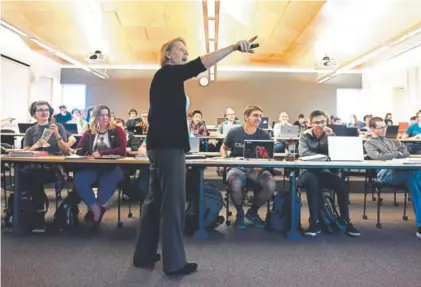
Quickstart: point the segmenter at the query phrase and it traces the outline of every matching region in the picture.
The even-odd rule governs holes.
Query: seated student
[[[202,120],[202,115],[201,111],[197,110],[196,110],[192,112],[192,120],[190,124],[190,130],[194,136],[207,136],[208,134],[206,126],[205,121]]]
[[[237,228],[242,229],[246,227],[245,222],[245,217],[257,227],[262,228],[265,226],[264,221],[258,216],[258,210],[266,201],[270,199],[274,192],[276,187],[276,182],[271,173],[267,170],[259,168],[252,168],[234,167],[229,169],[227,175],[228,191],[237,210],[237,214],[235,224]],[[232,157],[242,157],[244,149],[244,140],[271,140],[271,136],[268,132],[258,128],[261,122],[263,111],[259,106],[250,106],[245,109],[244,114],[245,124],[243,126],[231,128],[225,139],[220,151],[222,157],[227,157],[229,149]],[[255,194],[254,201],[250,208],[244,216],[243,203],[243,188],[250,184],[253,186]]]
[[[81,115],[81,111],[78,109],[73,109],[72,112],[72,120],[67,123],[73,123],[77,124],[77,129],[79,134],[81,134],[87,130],[88,128],[88,124],[85,120]]]
[[[149,125],[148,120],[148,112],[145,111],[141,113],[141,118],[143,122],[143,134],[147,135]]]
[[[289,122],[289,115],[285,112],[281,112],[279,115],[279,122],[274,125],[274,136],[275,138],[279,138],[281,133],[281,127],[284,126],[291,126],[291,124]],[[274,146],[274,151],[278,153],[286,151],[285,150],[285,146],[286,142],[284,140],[276,139],[275,148]]]
[[[125,128],[125,122],[123,119],[119,118],[118,117],[115,121],[115,125],[125,130],[127,137],[126,136],[127,142],[127,151],[137,151],[141,145],[143,141],[143,139],[144,138],[135,136],[133,132],[127,131]]]
[[[72,115],[67,111],[67,107],[64,105],[62,105],[59,107],[60,111],[61,112],[56,115],[55,116],[58,123],[63,124],[68,122],[72,120]]]
[[[421,139],[421,111],[418,111],[416,115],[417,118],[417,122],[409,126],[406,131],[402,136],[403,139],[408,138],[410,138]],[[407,146],[408,146],[408,149],[411,154],[421,154],[421,143],[419,142],[409,142]]]
[[[367,140],[364,145],[369,158],[375,160],[391,160],[395,158],[406,158],[410,156],[408,151],[404,144],[398,141],[391,139],[385,137],[387,128],[385,123],[381,117],[373,117],[370,122],[370,128],[372,129],[373,133],[372,139]],[[398,185],[406,185],[411,195],[413,206],[415,211],[417,232],[416,231],[416,236],[421,239],[421,170],[404,170],[382,169],[377,175],[379,183]]]
[[[75,171],[74,185],[80,196],[90,209],[90,212],[87,217],[95,223],[95,227],[99,225],[105,210],[104,206],[111,197],[120,181],[124,179],[123,171],[119,167],[103,165],[91,165],[91,166]],[[93,156],[95,158],[99,158],[104,155],[118,155],[125,156],[127,143],[125,134],[123,129],[114,125],[111,121],[111,113],[109,108],[104,105],[97,105],[93,112],[90,124],[90,129],[84,133],[78,144],[78,154]],[[96,182],[98,185],[97,199],[91,186]]]
[[[370,126],[369,128],[369,123],[372,117],[372,116],[370,113],[369,115],[365,115],[363,118],[364,122],[364,125],[360,128],[360,132],[367,132],[371,131]]]
[[[410,118],[409,125],[413,125],[413,124],[417,123],[417,116],[413,116]]]
[[[38,151],[42,150],[46,151],[50,154],[66,153],[68,149],[66,132],[62,124],[49,124],[53,110],[47,101],[37,101],[31,104],[29,111],[31,116],[36,120],[36,124],[27,129],[24,138],[24,149],[30,151]],[[63,182],[65,175],[61,166],[45,166],[37,164],[27,164],[18,170],[22,187],[21,191],[23,196],[27,191],[32,198],[32,202],[35,213],[34,212],[32,232],[45,232],[45,205],[44,184],[51,182]],[[46,128],[53,132],[48,141],[42,140],[42,136]]]
[[[236,120],[236,115],[235,111],[231,108],[227,108],[225,112],[224,117],[227,119],[221,123],[218,127],[218,132],[221,134],[223,134],[223,128],[225,125],[240,124],[242,123],[237,119]]]
[[[129,113],[129,119],[127,121],[126,125],[129,127],[133,126],[137,126],[139,122],[142,122],[142,119],[138,117],[138,113],[136,109],[130,109],[128,115]]]
[[[341,125],[341,119],[337,117],[333,117],[332,120],[332,124],[335,125]]]
[[[348,202],[348,196],[345,181],[338,175],[326,169],[309,169],[302,170],[297,182],[299,186],[306,190],[310,215],[310,227],[305,231],[305,235],[310,236],[315,236],[322,232],[319,225],[319,210],[321,207],[319,203],[321,188],[329,188],[334,190],[337,195],[339,208],[341,217],[348,223],[345,231],[347,235],[354,236],[359,236],[360,232],[356,229],[350,221]],[[315,110],[310,115],[310,121],[312,125],[312,129],[307,131],[302,134],[299,140],[299,153],[300,157],[318,154],[328,155],[328,142],[327,138],[334,135],[333,130],[326,126],[328,116],[323,111]]]

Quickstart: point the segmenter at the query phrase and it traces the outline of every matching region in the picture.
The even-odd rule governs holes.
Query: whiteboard
[[[1,118],[5,118],[9,117],[16,118],[17,122],[28,122],[30,118],[29,111],[29,98],[30,76],[31,75],[30,68],[26,66],[1,57],[0,70],[0,92]]]

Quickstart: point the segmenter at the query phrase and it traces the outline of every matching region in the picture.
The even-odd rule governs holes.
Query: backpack
[[[334,201],[329,194],[321,194],[321,201],[322,205],[320,206],[319,213],[319,225],[322,231],[328,233],[344,233],[346,228],[346,222],[340,217],[335,205]]]
[[[273,205],[271,210],[267,213],[265,222],[266,224],[266,229],[269,231],[279,231],[285,234],[291,230],[291,193],[288,191],[284,191],[282,192],[277,192],[274,199]],[[297,194],[294,193],[295,197],[296,207],[296,215],[298,220],[300,226],[301,201]]]
[[[34,210],[31,196],[26,192],[21,192],[20,208],[21,208],[20,220],[20,224],[23,228],[27,230],[31,230],[33,225],[32,221],[34,217],[35,210]],[[7,199],[7,207],[4,211],[5,215],[4,219],[4,223],[6,228],[12,228],[13,226],[14,199],[14,193],[12,192]],[[48,213],[49,205],[49,201],[47,196],[44,192],[45,208],[44,214]]]
[[[207,228],[213,229],[221,225],[224,221],[224,217],[219,215],[222,208],[224,206],[223,199],[221,192],[212,185],[208,183],[204,183],[204,226]],[[192,235],[198,228],[198,200],[197,196],[190,198],[187,204],[186,213],[185,226],[184,230],[187,235]]]
[[[68,193],[68,195],[59,206],[55,212],[53,222],[53,226],[54,230],[59,231],[64,230],[69,227],[74,227],[78,226],[79,222],[78,215],[79,217],[79,210],[78,205],[81,200],[77,192],[73,191]]]

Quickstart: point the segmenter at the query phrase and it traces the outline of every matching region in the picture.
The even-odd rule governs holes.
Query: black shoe
[[[321,230],[318,224],[317,223],[313,224],[310,224],[309,228],[303,233],[307,236],[311,236],[313,237],[321,233]]]
[[[195,272],[197,270],[198,266],[198,264],[194,263],[185,263],[187,264],[183,267],[175,271],[170,272],[166,272],[166,275],[171,276],[183,276],[188,275]]]
[[[161,260],[161,255],[159,254],[155,254],[151,260],[145,261],[138,260],[134,255],[133,260],[133,265],[138,268],[153,268],[155,263]]]
[[[418,228],[417,226],[417,230],[416,237],[420,239],[421,239],[421,226],[419,226]]]
[[[361,234],[353,225],[352,223],[348,223],[345,230],[345,234],[346,234],[353,237],[359,237]]]

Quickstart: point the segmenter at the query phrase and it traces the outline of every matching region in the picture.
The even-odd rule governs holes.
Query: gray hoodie
[[[364,143],[364,147],[369,158],[373,160],[391,160],[397,158],[406,158],[410,156],[410,155],[406,147],[403,143],[396,140],[391,139],[383,137],[376,137],[368,140]]]

